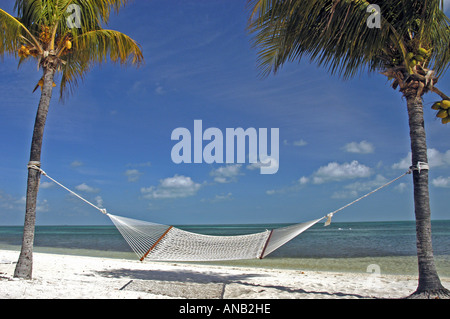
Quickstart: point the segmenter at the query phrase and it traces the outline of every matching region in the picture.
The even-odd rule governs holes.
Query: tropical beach
[[[413,292],[417,285],[417,275],[385,275],[373,276],[373,274],[317,271],[309,271],[206,265],[193,265],[177,263],[143,262],[119,259],[38,253],[34,257],[34,275],[32,281],[12,278],[19,252],[0,250],[0,298],[5,299],[154,299],[160,298],[165,299],[294,299],[355,299],[404,298]],[[445,287],[450,288],[450,277],[441,278]]]
[[[450,222],[448,212],[450,149],[444,133],[450,123],[450,98],[447,91],[450,35],[449,0],[411,1],[268,0],[216,1],[46,0],[5,0],[0,9],[0,97],[0,134],[3,138],[0,173],[0,297],[6,299],[347,299],[450,298]]]
[[[413,222],[386,222],[346,223],[340,222],[327,227],[316,225],[263,259],[198,262],[158,262],[149,260],[141,263],[114,226],[37,226],[36,233],[33,280],[18,279],[13,276],[20,249],[21,227],[0,227],[0,298],[11,299],[81,299],[106,298],[129,299],[138,298],[195,299],[392,299],[408,297],[417,287],[417,259],[415,255]],[[445,288],[450,285],[450,221],[433,221],[436,264]],[[178,227],[195,232],[213,235],[250,233],[269,227],[278,227],[282,225],[185,225]]]

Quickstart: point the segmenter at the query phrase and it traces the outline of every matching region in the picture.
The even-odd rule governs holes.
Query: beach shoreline
[[[394,299],[406,297],[415,291],[417,284],[417,275],[391,275],[374,273],[355,273],[261,268],[177,263],[173,262],[143,262],[120,259],[41,253],[34,253],[33,280],[26,280],[13,278],[14,269],[19,255],[18,251],[0,250],[0,299],[7,299],[273,299]],[[442,283],[446,288],[450,288],[450,277],[441,277]]]

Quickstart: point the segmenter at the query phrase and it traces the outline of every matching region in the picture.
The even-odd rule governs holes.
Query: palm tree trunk
[[[28,279],[32,279],[33,254],[33,250],[35,229],[37,196],[39,187],[40,178],[40,174],[39,170],[28,168],[28,174],[26,200],[26,209],[21,252],[15,270],[14,277]],[[30,157],[30,163],[40,167],[41,151],[45,125],[52,93],[53,86],[53,80],[55,72],[52,67],[44,68],[44,82],[42,92],[36,117],[32,139]]]
[[[434,260],[432,244],[431,227],[431,213],[429,200],[428,179],[428,170],[413,170],[414,201],[416,225],[417,249],[418,265],[419,281],[417,291],[411,296],[416,296],[420,295],[428,297],[444,295],[448,296],[448,292],[442,285],[438,276]],[[419,162],[428,163],[426,138],[423,115],[423,105],[422,98],[417,96],[416,92],[406,95],[409,120],[412,157],[412,163],[415,167]]]

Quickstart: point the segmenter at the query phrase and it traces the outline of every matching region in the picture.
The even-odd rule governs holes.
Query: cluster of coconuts
[[[417,53],[411,52],[409,52],[406,56],[406,63],[410,68],[414,68],[416,65],[425,61],[429,58],[430,54],[430,51],[423,48],[419,48],[417,51]]]
[[[52,35],[51,30],[50,32],[50,27],[46,26],[41,26],[41,31],[39,34],[39,40],[43,43],[49,43],[51,39]]]
[[[436,117],[440,118],[442,122],[442,124],[446,124],[450,123],[450,100],[443,100],[441,101],[435,102],[432,107],[432,109],[438,111],[436,115]]]
[[[38,53],[36,49],[34,47],[22,45],[19,49],[18,52],[19,57],[22,58],[26,58],[31,55],[31,56],[36,57]]]
[[[18,50],[18,54],[20,58],[26,58],[31,55],[31,56],[36,57],[38,56],[38,50],[36,47],[28,45],[22,45]],[[41,27],[41,31],[39,34],[39,38],[40,42],[44,44],[48,44],[51,40],[52,35],[48,26],[43,26]],[[62,49],[63,50],[71,51],[73,45],[70,36],[66,36],[63,40],[62,47],[60,42],[59,46],[60,45]]]

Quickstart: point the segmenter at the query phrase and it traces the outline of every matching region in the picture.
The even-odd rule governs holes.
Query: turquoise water
[[[277,250],[263,260],[252,260],[221,262],[216,264],[243,266],[316,270],[365,272],[370,264],[378,264],[383,273],[408,274],[417,274],[417,265],[415,239],[415,224],[412,220],[403,222],[362,222],[334,223],[327,227],[317,224],[299,236]],[[137,259],[123,238],[114,226],[36,226],[35,251],[42,252],[130,259]],[[450,276],[450,220],[432,222],[433,248],[439,273],[443,276]],[[194,232],[212,235],[236,235],[253,233],[284,226],[287,224],[261,224],[259,225],[184,225],[175,227]],[[22,234],[22,227],[10,226],[0,226],[0,249],[20,249]]]

